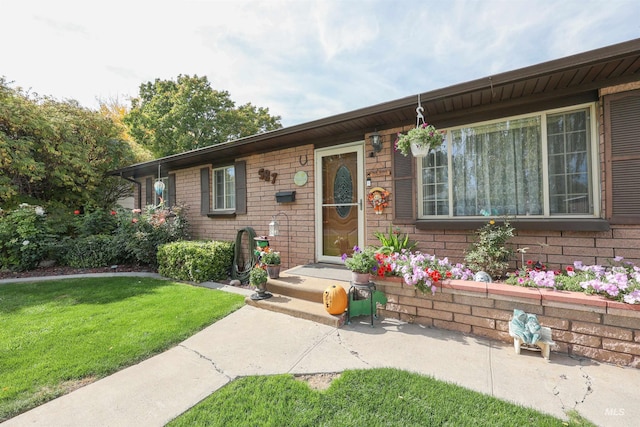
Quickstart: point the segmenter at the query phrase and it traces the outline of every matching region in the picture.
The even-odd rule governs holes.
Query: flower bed
[[[443,329],[454,330],[510,343],[514,341],[508,333],[508,325],[515,308],[520,309],[528,313],[536,314],[541,325],[551,328],[553,338],[556,344],[551,350],[561,353],[589,358],[604,362],[640,368],[640,304],[627,304],[611,300],[598,295],[588,295],[578,292],[522,287],[499,283],[487,283],[464,280],[444,280],[432,292],[423,293],[399,277],[379,277],[375,280],[378,289],[384,292],[389,302],[379,311],[381,316]]]
[[[640,276],[640,269],[620,259],[615,259],[610,267],[584,266],[577,262],[565,272],[549,272],[539,263],[528,263],[531,267],[512,275],[509,280],[514,284],[475,282],[471,271],[461,264],[451,265],[446,258],[440,259],[433,256],[405,251],[378,258],[380,265],[376,280],[377,288],[385,293],[388,303],[380,310],[382,316],[419,324],[473,334],[507,342],[514,342],[507,330],[514,308],[537,315],[541,325],[551,328],[555,346],[554,351],[632,367],[640,368],[640,306],[638,299]]]

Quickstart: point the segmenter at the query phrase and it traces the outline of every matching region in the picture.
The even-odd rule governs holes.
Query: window
[[[200,214],[212,218],[220,218],[246,214],[247,208],[246,161],[237,161],[231,166],[216,168],[212,169],[208,166],[200,168],[200,193],[201,197],[200,206]]]
[[[233,166],[218,168],[213,170],[213,210],[231,210],[235,209],[236,203],[235,176],[235,170]]]
[[[447,130],[446,141],[440,149],[419,160],[419,212],[421,217],[469,217],[495,215],[548,217],[555,216],[593,216],[597,214],[595,206],[592,157],[595,130],[592,128],[594,109],[591,105],[562,111],[552,111],[486,123],[474,124]]]

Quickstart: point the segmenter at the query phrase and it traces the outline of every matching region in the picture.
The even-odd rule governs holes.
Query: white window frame
[[[451,154],[452,148],[450,139],[453,131],[465,128],[487,125],[524,118],[540,116],[542,156],[542,181],[543,213],[539,215],[519,215],[515,217],[528,218],[551,219],[571,218],[575,219],[584,218],[599,218],[601,214],[601,205],[600,200],[601,190],[599,156],[599,140],[597,114],[597,104],[592,102],[555,109],[545,110],[514,116],[504,117],[490,121],[476,122],[450,128],[444,129],[447,140],[448,194],[449,210],[449,215],[424,215],[422,198],[423,178],[422,159],[418,158],[413,161],[417,161],[417,189],[418,219],[446,219],[465,220],[482,218],[482,216],[454,216],[453,201],[453,160]],[[579,110],[589,108],[590,143],[587,148],[589,159],[588,167],[591,183],[591,197],[593,212],[588,214],[550,214],[549,183],[547,134],[547,116],[562,113]]]
[[[212,208],[214,212],[229,211],[234,211],[236,206],[235,179],[236,179],[235,172],[235,168],[232,164],[225,167],[213,168],[212,173]],[[233,194],[233,206],[227,205],[228,201],[228,197],[227,190],[228,186],[226,180],[223,183],[224,194],[222,196],[224,203],[224,207],[216,207],[218,196],[217,190],[218,188],[216,180],[218,171],[222,171],[225,178],[227,176],[226,171],[230,169],[233,170],[233,185],[229,188],[232,188]]]

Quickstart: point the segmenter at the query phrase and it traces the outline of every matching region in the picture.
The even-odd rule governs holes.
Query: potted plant
[[[250,285],[256,288],[258,297],[263,297],[266,293],[266,286],[268,278],[267,271],[263,268],[259,266],[254,266],[250,272],[249,281]]]
[[[352,281],[356,284],[368,284],[370,280],[370,274],[376,270],[378,265],[374,249],[370,247],[363,250],[354,245],[353,252],[350,257],[346,253],[342,255],[342,259],[348,269],[352,271]]]
[[[266,268],[269,278],[275,279],[279,278],[281,259],[280,253],[275,251],[270,250],[261,253],[260,261],[267,266]]]
[[[424,157],[432,149],[436,149],[443,144],[443,134],[432,125],[431,125],[425,123],[412,129],[405,134],[398,133],[398,137],[395,143],[397,152],[399,151],[406,156],[411,151],[415,157]]]

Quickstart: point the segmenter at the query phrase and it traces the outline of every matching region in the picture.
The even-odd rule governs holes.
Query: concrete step
[[[338,328],[344,324],[346,319],[346,312],[341,315],[331,315],[324,308],[323,304],[302,299],[294,298],[284,295],[273,294],[271,298],[260,300],[253,300],[249,297],[245,298],[247,304],[264,309],[281,313],[327,325]]]
[[[278,279],[269,279],[267,283],[267,288],[269,292],[318,303],[323,304],[323,292],[331,285],[341,285],[347,292],[349,288],[349,282],[342,281],[338,280],[304,276],[295,275],[287,273],[282,273]]]
[[[327,312],[323,303],[323,292],[332,285],[341,285],[347,292],[349,288],[349,282],[342,279],[343,271],[334,272],[324,267],[320,270],[315,269],[311,274],[326,277],[318,277],[296,274],[299,270],[293,269],[281,273],[279,279],[269,279],[267,283],[267,291],[273,295],[270,299],[254,300],[249,297],[245,299],[246,303],[253,306],[301,318],[336,327],[342,326],[346,318],[346,313],[339,315],[332,315]]]

